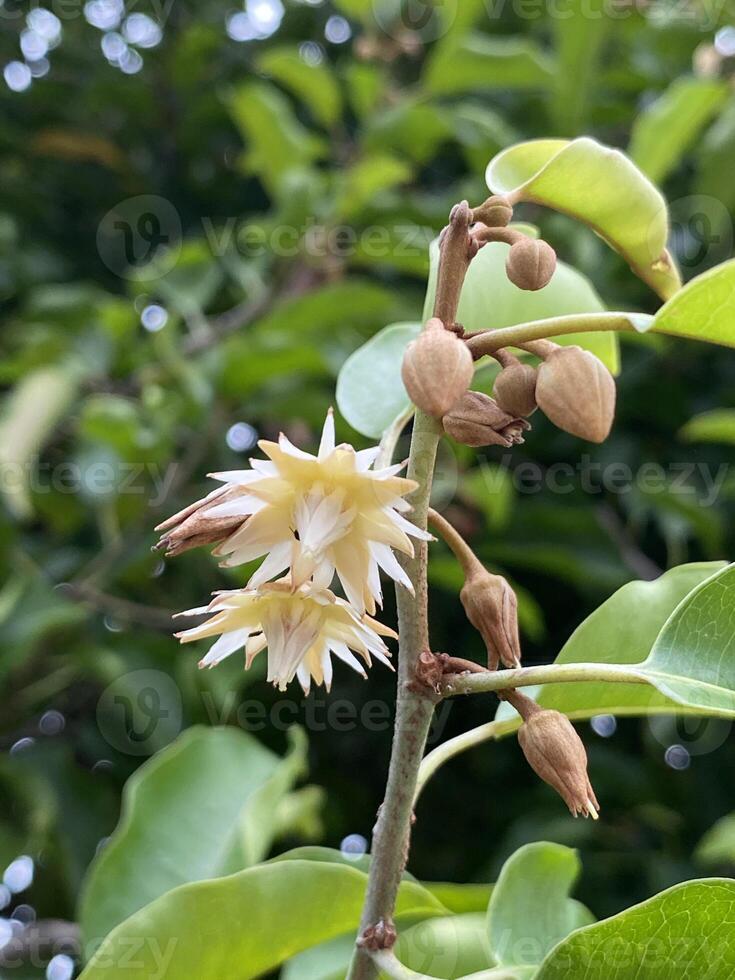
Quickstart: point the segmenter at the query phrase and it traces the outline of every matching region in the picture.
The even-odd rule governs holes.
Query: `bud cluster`
[[[546,341],[527,345],[529,350],[540,355],[543,360],[538,368],[522,363],[504,350],[496,355],[503,365],[494,385],[495,400],[501,409],[521,417],[529,416],[538,406],[556,426],[589,442],[601,443],[608,437],[614,417],[616,398],[615,381],[605,365],[593,354],[577,346],[564,347]]]

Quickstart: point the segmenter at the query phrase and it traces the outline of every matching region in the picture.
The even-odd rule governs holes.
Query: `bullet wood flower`
[[[373,612],[382,599],[379,569],[412,592],[411,582],[394,554],[394,550],[413,555],[411,537],[427,540],[431,537],[402,516],[411,508],[403,498],[416,488],[416,482],[397,476],[404,464],[373,470],[379,448],[356,451],[348,444],[335,445],[334,419],[330,410],[324,426],[317,456],[298,449],[282,434],[278,443],[263,440],[258,444],[269,460],[251,459],[252,469],[211,474],[226,485],[207,499],[212,506],[194,505],[196,519],[229,522],[229,534],[222,535],[214,554],[225,557],[224,566],[235,566],[267,556],[247,585],[254,589],[288,570],[295,588],[312,578],[318,586],[329,587],[336,572],[348,598],[358,612]],[[183,524],[177,529],[180,535],[186,531]]]
[[[488,658],[488,667],[492,670],[497,669],[499,662],[510,668],[518,667],[522,664],[518,625],[517,600],[515,593],[504,577],[490,573],[477,560],[469,572],[460,593],[460,598],[468,619],[481,635],[486,646]]]
[[[531,365],[523,363],[513,356],[503,352],[499,352],[503,357],[503,368],[498,374],[493,385],[493,395],[499,407],[508,413],[517,417],[528,417],[537,409],[537,404],[535,391],[537,380],[537,369]]]
[[[474,447],[498,445],[508,448],[515,444],[523,443],[523,433],[531,427],[524,419],[513,416],[499,406],[495,400],[482,392],[467,391],[447,414],[443,417],[442,422],[445,432],[458,442]]]
[[[245,651],[245,668],[249,668],[257,655],[267,648],[268,680],[282,691],[296,677],[307,694],[312,682],[330,688],[333,674],[333,655],[364,676],[373,658],[389,666],[390,653],[381,636],[398,637],[393,631],[367,616],[360,617],[350,605],[327,589],[308,584],[293,589],[289,580],[283,580],[257,588],[219,592],[208,606],[189,610],[179,615],[211,614],[211,618],[199,625],[176,634],[182,643],[219,636],[198,666],[211,668],[239,649]]]
[[[235,530],[241,526],[244,520],[241,516],[227,517],[210,517],[205,512],[216,503],[223,503],[238,496],[238,488],[219,487],[203,498],[183,509],[155,527],[156,532],[163,532],[155,548],[164,551],[167,557],[173,557],[196,547],[221,543]]]
[[[540,408],[554,424],[571,434],[595,443],[601,443],[608,437],[614,418],[616,399],[615,381],[606,367],[595,355],[577,346],[563,347],[547,343],[549,350],[539,368],[536,389],[536,399]]]
[[[449,411],[467,390],[472,380],[474,369],[473,358],[466,344],[451,331],[446,329],[441,320],[435,317],[428,321],[418,338],[407,346],[402,365],[402,378],[409,396],[414,404],[432,417],[439,419]]]
[[[535,705],[524,712],[525,720],[518,732],[518,740],[529,763],[536,773],[561,795],[573,816],[582,815],[597,819],[600,808],[588,776],[586,751],[580,737],[567,717],[557,711],[541,709]]]

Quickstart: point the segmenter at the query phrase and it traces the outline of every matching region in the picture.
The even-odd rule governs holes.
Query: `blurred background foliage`
[[[0,868],[25,854],[36,862],[32,887],[0,892],[4,916],[74,919],[84,871],[117,822],[123,782],[152,754],[190,725],[242,724],[275,756],[285,756],[287,724],[298,722],[308,733],[308,787],[282,799],[278,846],[311,840],[338,847],[349,834],[369,837],[387,766],[394,677],[376,666],[368,683],[339,670],[331,703],[322,691],[277,698],[258,667],[246,675],[234,658],[204,676],[171,637],[171,611],[198,605],[210,591],[243,582],[243,569],[221,571],[207,553],[191,552],[170,563],[151,551],[157,521],[208,490],[205,473],[242,466],[257,440],[285,430],[295,442],[312,449],[345,357],[388,323],[421,319],[430,243],[456,200],[485,198],[484,167],[496,151],[522,138],[587,134],[629,151],[671,201],[672,245],[686,279],[731,256],[735,199],[735,22],[732,5],[701,0],[569,0],[557,5],[469,0],[424,5],[377,0],[251,0],[239,10],[213,0],[124,5],[114,0],[39,6],[5,1],[0,10],[5,85],[0,85],[0,296],[3,306],[0,426],[2,578],[0,593]],[[490,566],[507,574],[520,593],[525,663],[549,661],[578,622],[620,585],[682,562],[733,555],[735,366],[732,354],[693,343],[625,336],[614,434],[601,448],[581,444],[540,418],[514,457],[447,444],[442,451],[436,498]],[[735,807],[729,723],[602,719],[584,730],[605,818],[599,825],[571,822],[556,797],[531,774],[513,741],[472,751],[443,770],[421,800],[411,868],[421,878],[489,882],[515,846],[547,838],[582,848],[585,872],[579,895],[602,917],[707,868],[727,872],[735,863],[732,823],[695,856],[701,835]],[[614,309],[656,310],[656,299],[598,239],[568,220],[527,206],[521,211]],[[482,644],[462,617],[458,569],[438,545],[431,565],[433,646],[479,660]],[[490,719],[496,704],[489,695],[441,707],[435,740]],[[664,481],[635,480],[642,466],[663,466]],[[369,444],[340,420],[338,434],[360,446]],[[540,464],[541,480],[523,478],[526,463]]]

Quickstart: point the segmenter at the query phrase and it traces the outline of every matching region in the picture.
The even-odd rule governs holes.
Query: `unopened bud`
[[[495,400],[482,392],[466,391],[449,412],[443,416],[442,422],[445,432],[458,442],[474,447],[497,445],[508,448],[523,441],[523,432],[531,427],[524,419],[513,416],[500,407]]]
[[[490,573],[477,562],[476,568],[469,571],[459,596],[468,619],[481,635],[487,650],[489,670],[497,669],[499,661],[508,667],[519,667],[521,663],[521,653],[518,626],[517,601],[515,593],[504,577]]]
[[[557,711],[536,708],[528,713],[518,732],[518,740],[529,764],[540,777],[557,791],[564,800],[573,816],[581,814],[597,819],[600,808],[588,776],[587,767],[587,755],[582,741],[568,718]]]
[[[536,410],[537,406],[535,391],[537,379],[537,371],[532,365],[523,363],[513,357],[508,364],[500,371],[495,380],[493,387],[493,394],[499,406],[510,414],[519,417],[528,417]]]
[[[164,551],[167,557],[172,557],[197,547],[222,543],[248,519],[243,516],[209,517],[205,514],[214,506],[224,503],[244,493],[240,488],[220,487],[204,498],[193,503],[157,526],[155,530],[163,533],[155,548]]]
[[[524,238],[511,245],[506,262],[506,272],[509,280],[521,289],[529,291],[540,290],[548,284],[552,277],[556,268],[556,254],[554,250],[548,243],[539,239]]]
[[[452,332],[446,329],[439,318],[431,318],[417,339],[407,346],[402,365],[402,378],[410,398],[415,405],[438,420],[447,413],[466,391],[473,377],[474,365],[472,356],[466,344]]]
[[[595,443],[602,443],[609,434],[615,414],[616,390],[614,379],[603,363],[592,353],[576,346],[556,347],[539,366],[536,388],[536,399],[540,408],[555,425],[571,434]]]
[[[513,208],[505,197],[498,195],[493,195],[488,198],[477,208],[473,209],[472,216],[472,221],[481,223],[491,228],[506,227],[513,217]]]

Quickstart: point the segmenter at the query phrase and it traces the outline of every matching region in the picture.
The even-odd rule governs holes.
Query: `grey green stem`
[[[412,583],[413,595],[400,585],[396,589],[400,640],[396,718],[386,792],[374,831],[367,891],[356,948],[346,980],[373,980],[379,975],[369,940],[381,926],[391,927],[399,887],[408,857],[413,806],[419,768],[423,756],[436,698],[416,682],[416,668],[421,654],[430,649],[428,627],[427,543],[418,542],[413,557],[404,557],[402,563]],[[448,328],[454,324],[462,284],[472,253],[468,236],[470,211],[466,201],[453,208],[448,227],[443,234],[434,313]],[[417,409],[414,423],[407,475],[419,485],[410,498],[413,522],[424,530],[426,526],[437,449],[442,430],[434,419]],[[389,927],[382,935],[392,934]]]

